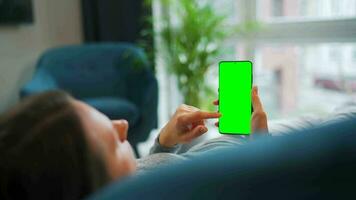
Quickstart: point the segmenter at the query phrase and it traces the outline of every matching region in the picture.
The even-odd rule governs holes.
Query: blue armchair
[[[158,88],[156,79],[149,66],[146,58],[142,50],[132,45],[124,43],[114,44],[111,43],[107,44],[98,44],[70,46],[53,49],[45,52],[38,62],[33,79],[24,86],[20,94],[21,98],[34,94],[49,90],[54,90],[59,89],[67,91],[75,97],[89,104],[105,114],[112,119],[116,119],[123,118],[128,120],[130,127],[128,138],[135,149],[137,143],[146,140],[151,130],[157,126],[157,118]]]

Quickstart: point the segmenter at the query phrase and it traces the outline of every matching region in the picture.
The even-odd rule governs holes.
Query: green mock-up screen
[[[246,135],[251,133],[251,114],[252,110],[251,106],[252,76],[252,63],[248,61],[224,61],[219,63],[219,112],[223,115],[219,120],[219,132],[222,134],[242,134]]]

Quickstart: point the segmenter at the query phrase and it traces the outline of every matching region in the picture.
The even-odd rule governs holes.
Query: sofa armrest
[[[56,82],[47,72],[39,70],[40,71],[37,71],[32,79],[22,88],[20,92],[20,96],[21,98],[46,91],[58,89],[57,83]]]
[[[128,136],[130,141],[134,144],[146,140],[149,134],[152,129],[157,128],[158,124],[158,84],[156,79],[153,74],[147,71],[143,70],[141,76],[137,76],[141,78],[134,80],[130,80],[129,84],[131,87],[128,95],[128,99],[132,102],[139,108],[140,116],[138,123],[139,125],[135,127],[131,127],[131,131],[135,133]]]
[[[131,92],[133,93],[137,93],[132,95],[136,98],[132,98],[132,101],[136,103],[140,110],[143,120],[150,119],[150,120],[155,119],[155,124],[150,128],[156,128],[157,126],[157,121],[158,115],[157,111],[158,105],[158,85],[157,81],[154,76],[154,75],[149,73],[145,76],[144,80],[140,80],[143,81],[138,86],[137,90]]]

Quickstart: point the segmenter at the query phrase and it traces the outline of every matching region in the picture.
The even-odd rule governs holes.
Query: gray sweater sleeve
[[[149,154],[152,155],[150,154],[161,153],[176,153],[179,149],[182,146],[178,144],[173,147],[166,147],[162,146],[159,142],[159,134],[155,140],[154,144],[151,148]]]
[[[150,170],[155,169],[160,166],[162,166],[186,160],[187,159],[183,156],[176,154],[178,150],[179,150],[181,145],[175,145],[174,147],[170,148],[160,145],[159,141],[159,137],[158,136],[155,140],[154,144],[151,148],[149,153],[150,155],[137,159],[137,168],[138,174],[143,174]]]

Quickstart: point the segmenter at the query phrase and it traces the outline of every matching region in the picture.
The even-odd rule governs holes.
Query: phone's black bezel
[[[220,61],[218,65],[219,69],[219,78],[218,95],[220,100],[220,69],[221,63],[232,62],[234,63],[239,62],[249,62],[251,65],[251,72],[252,70],[251,77],[251,90],[253,86],[253,62],[249,60],[240,60],[238,61]],[[220,134],[229,135],[239,135],[243,136],[241,135],[247,136],[251,135],[251,133],[247,134],[237,133],[224,133],[220,131],[220,128],[218,128],[218,130]],[[251,104],[251,114],[253,111],[253,107]],[[218,111],[220,111],[220,104],[218,107]]]

